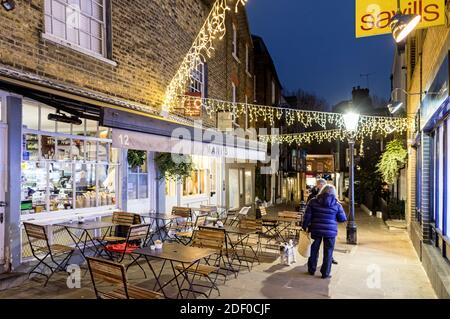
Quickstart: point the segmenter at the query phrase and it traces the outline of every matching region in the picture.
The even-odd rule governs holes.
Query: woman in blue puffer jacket
[[[311,256],[308,262],[308,271],[310,275],[315,275],[317,267],[319,252],[322,241],[324,242],[324,257],[321,272],[324,279],[330,278],[334,249],[338,232],[338,223],[342,223],[347,221],[346,215],[342,206],[337,200],[335,186],[328,185],[323,188],[318,196],[310,201],[305,213],[303,225],[303,229],[308,230],[311,234],[311,236],[314,241],[311,248]]]

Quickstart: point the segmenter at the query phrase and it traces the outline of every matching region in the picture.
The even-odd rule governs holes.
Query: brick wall
[[[0,64],[8,66],[72,85],[93,90],[113,96],[159,108],[162,103],[166,87],[171,80],[207,16],[211,7],[206,0],[175,0],[129,1],[111,0],[112,36],[112,61],[117,62],[116,66],[41,38],[44,31],[44,0],[16,0],[16,9],[10,12],[0,9]],[[242,70],[244,58],[240,66],[235,66],[231,63],[230,32],[228,32],[225,41],[217,42],[216,54],[208,62],[209,97],[218,98],[229,98],[231,90],[230,78],[235,72],[237,78],[243,79]],[[239,34],[244,41],[250,39],[245,13],[241,6],[239,14],[229,13],[230,17],[237,19],[239,23]],[[253,80],[244,78],[239,86],[240,90],[254,91],[250,86]]]

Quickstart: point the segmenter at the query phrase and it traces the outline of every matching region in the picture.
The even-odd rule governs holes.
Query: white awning
[[[250,141],[238,138],[232,139],[235,143],[219,143],[208,141],[203,142],[199,141],[185,140],[176,138],[117,129],[112,129],[112,146],[118,148],[142,150],[165,153],[170,153],[186,155],[193,155],[241,160],[260,161],[265,161],[267,153],[267,144],[254,141]]]

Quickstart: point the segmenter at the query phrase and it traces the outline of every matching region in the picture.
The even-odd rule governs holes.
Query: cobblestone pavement
[[[341,225],[335,255],[339,265],[333,266],[332,279],[322,280],[319,273],[314,277],[306,274],[306,259],[297,256],[297,263],[289,267],[281,266],[275,252],[264,257],[259,265],[255,264],[253,271],[242,270],[237,279],[230,276],[225,284],[219,281],[221,296],[213,291],[212,298],[240,299],[314,299],[341,298],[345,299],[374,298],[399,298],[403,299],[436,298],[435,294],[409,239],[405,231],[389,231],[382,221],[358,211],[357,217],[359,242],[359,246],[348,246],[345,242],[345,225]],[[41,279],[34,279],[27,281],[19,287],[0,292],[0,298],[75,299],[89,299],[94,297],[89,274],[86,270],[82,270],[81,288],[69,289],[67,285],[67,274],[56,274],[45,289]],[[150,279],[146,280],[137,266],[129,271],[129,282],[152,289],[154,281]]]

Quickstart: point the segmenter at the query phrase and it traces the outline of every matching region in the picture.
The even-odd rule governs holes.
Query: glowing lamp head
[[[398,43],[402,42],[418,25],[422,19],[420,15],[406,15],[399,12],[391,19],[391,28],[394,39]]]
[[[398,112],[403,106],[403,102],[399,101],[397,102],[393,102],[389,104],[388,103],[388,108],[391,114],[394,114]]]
[[[355,132],[358,128],[360,117],[360,115],[355,113],[348,113],[343,116],[344,120],[344,123],[347,131],[351,132]]]

